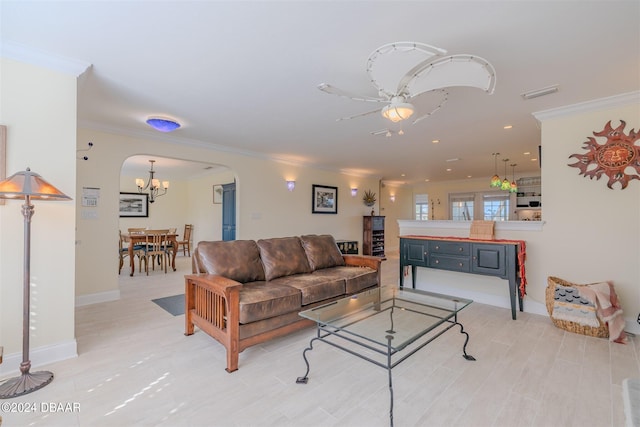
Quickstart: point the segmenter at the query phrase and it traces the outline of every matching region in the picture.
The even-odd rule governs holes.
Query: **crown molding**
[[[615,108],[632,104],[640,104],[640,91],[635,91],[617,95],[565,106],[532,113],[535,118],[540,122],[550,119],[606,109]]]
[[[3,40],[0,45],[0,56],[10,59],[34,65],[79,77],[93,65],[83,61],[56,55],[40,50],[9,40]]]

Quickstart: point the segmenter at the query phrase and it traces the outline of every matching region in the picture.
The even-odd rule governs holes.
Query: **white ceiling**
[[[163,137],[177,143],[203,144],[222,149],[403,182],[492,176],[495,151],[517,163],[516,176],[537,173],[537,152],[541,133],[532,112],[640,90],[640,1],[411,1],[258,1],[130,1],[108,2],[86,1],[0,1],[2,43],[93,64],[79,82],[78,120],[83,126]],[[342,121],[335,119],[372,110],[377,106],[327,94],[316,89],[319,83],[328,83],[345,90],[372,96],[377,95],[365,72],[366,59],[375,48],[394,41],[417,41],[446,49],[449,54],[475,54],[487,59],[496,69],[497,85],[492,96],[476,88],[452,88],[444,108],[416,125],[404,124],[404,136],[374,136],[369,133],[389,126],[378,114]],[[144,120],[151,115],[171,116],[183,124],[182,128],[168,135],[150,132]],[[559,83],[560,92],[525,102],[520,93]],[[575,142],[577,152],[588,135]],[[418,114],[427,108],[417,99]],[[605,123],[594,123],[593,130],[600,130]]]

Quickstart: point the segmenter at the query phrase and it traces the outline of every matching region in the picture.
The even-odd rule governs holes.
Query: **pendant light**
[[[497,173],[497,156],[501,155],[499,154],[501,153],[491,153],[494,157],[494,175],[491,179],[490,183],[490,187],[494,188],[498,188],[501,187],[501,181]]]
[[[515,193],[518,191],[518,187],[516,182],[515,179],[515,167],[518,165],[516,164],[512,164],[510,165],[512,168],[512,183],[511,181],[509,192],[511,193]]]
[[[503,159],[505,172],[504,176],[505,176],[503,180],[502,181],[500,189],[505,191],[509,191],[511,187],[511,184],[507,178],[507,162],[510,160],[507,158],[508,159]]]

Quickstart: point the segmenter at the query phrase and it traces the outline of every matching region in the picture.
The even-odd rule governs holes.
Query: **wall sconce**
[[[358,189],[356,188],[351,188],[351,196],[353,197],[357,196]]]
[[[390,195],[390,200],[392,203],[395,202],[395,195],[391,194],[393,195]]]
[[[287,187],[288,191],[293,191],[295,187],[295,181],[293,180],[287,180],[286,183],[287,183]]]

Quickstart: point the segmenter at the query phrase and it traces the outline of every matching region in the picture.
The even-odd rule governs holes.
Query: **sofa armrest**
[[[194,331],[194,324],[205,329],[200,323],[204,321],[207,325],[219,330],[225,330],[238,327],[239,319],[239,292],[243,284],[219,275],[205,274],[196,275],[185,275],[185,335],[191,335]]]
[[[343,257],[347,266],[351,266],[370,267],[379,272],[382,261],[387,259],[383,257],[363,255],[343,255]]]
[[[219,275],[205,274],[185,275],[185,335],[193,335],[195,325],[224,345],[227,350],[227,372],[237,371],[238,363],[239,339],[239,304],[241,283]]]

